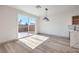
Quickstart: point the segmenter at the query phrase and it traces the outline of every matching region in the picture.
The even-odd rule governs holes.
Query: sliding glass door
[[[30,17],[22,15],[19,14],[18,17],[18,38],[20,38],[31,35],[35,33],[35,27],[36,19],[34,17]]]

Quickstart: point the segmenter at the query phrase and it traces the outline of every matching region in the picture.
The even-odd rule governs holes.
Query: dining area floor
[[[5,43],[0,45],[0,53],[78,53],[79,51],[79,49],[71,47],[70,46],[70,40],[67,38],[55,36],[48,35],[42,34],[36,34],[38,35],[35,34],[33,35],[32,35],[28,37],[21,38],[16,40]]]

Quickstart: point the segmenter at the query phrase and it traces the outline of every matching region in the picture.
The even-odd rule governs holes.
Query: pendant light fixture
[[[47,16],[48,11],[48,8],[45,8],[45,15],[43,19],[44,20],[49,21],[48,14]],[[43,8],[39,5],[36,5],[37,10],[38,9]]]
[[[44,18],[42,19],[48,21],[49,21],[48,14],[47,16],[48,8],[45,8],[46,13]]]

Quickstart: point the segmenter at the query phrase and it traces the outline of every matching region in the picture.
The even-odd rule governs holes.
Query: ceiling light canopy
[[[41,6],[39,5],[37,5],[36,8],[41,8]]]

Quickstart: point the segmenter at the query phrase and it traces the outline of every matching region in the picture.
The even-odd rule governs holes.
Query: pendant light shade
[[[44,17],[43,19],[49,21],[49,18],[48,17]]]

